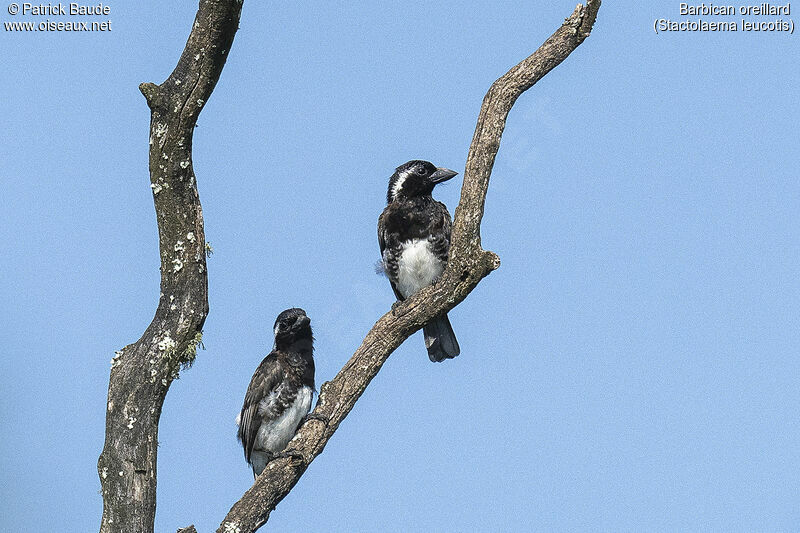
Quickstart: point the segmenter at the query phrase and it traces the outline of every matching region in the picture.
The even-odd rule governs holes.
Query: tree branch
[[[266,523],[272,510],[295,485],[308,466],[324,449],[327,442],[353,407],[389,356],[402,342],[436,315],[450,310],[463,300],[484,277],[499,267],[499,259],[494,253],[481,249],[480,227],[489,180],[508,113],[518,97],[567,57],[590,34],[601,0],[588,0],[586,5],[579,5],[563,24],[537,51],[510,70],[493,84],[484,98],[467,160],[460,201],[455,214],[448,265],[440,281],[432,287],[424,289],[379,319],[366,336],[360,347],[332,381],[322,384],[318,403],[313,413],[316,417],[306,422],[288,446],[291,456],[272,460],[255,483],[232,508],[216,532],[251,533]]]
[[[105,445],[98,462],[104,505],[100,532],[153,532],[156,503],[156,480],[158,425],[164,398],[181,368],[192,364],[208,310],[206,262],[203,220],[191,157],[193,133],[199,113],[215,87],[237,30],[242,4],[240,0],[201,0],[190,36],[176,67],[167,80],[160,85],[145,83],[139,86],[151,110],[149,168],[159,233],[161,294],[154,318],[139,340],[117,352],[112,361],[107,404]]]

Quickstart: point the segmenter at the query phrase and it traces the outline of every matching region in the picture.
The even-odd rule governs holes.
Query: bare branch
[[[153,320],[139,340],[119,351],[112,361],[108,395],[105,445],[98,462],[104,505],[100,532],[153,532],[156,503],[156,480],[158,425],[164,398],[181,367],[192,364],[208,311],[207,284],[203,219],[191,159],[193,133],[198,116],[218,80],[237,29],[242,4],[240,0],[201,0],[187,44],[174,71],[162,85],[146,83],[139,86],[151,110],[149,168],[159,233],[161,288],[159,303]]]
[[[468,157],[460,201],[455,213],[449,261],[441,280],[433,286],[423,290],[380,318],[367,335],[359,348],[333,380],[322,385],[319,400],[313,414],[316,418],[307,421],[287,447],[292,457],[275,459],[270,463],[254,484],[231,509],[219,528],[218,533],[233,531],[248,533],[255,531],[267,521],[272,510],[295,485],[308,466],[323,450],[327,442],[350,411],[389,356],[402,342],[435,316],[453,308],[465,298],[481,280],[499,266],[499,257],[481,248],[480,227],[489,180],[508,113],[518,97],[567,57],[590,34],[601,0],[589,0],[586,5],[579,5],[563,24],[536,52],[513,68],[493,84],[484,98]]]

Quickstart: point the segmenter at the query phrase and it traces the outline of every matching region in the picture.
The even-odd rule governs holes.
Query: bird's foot
[[[300,422],[299,427],[301,427],[310,420],[317,420],[322,422],[326,426],[329,424],[330,420],[326,415],[324,415],[312,412],[303,417]]]
[[[399,300],[397,300],[392,304],[391,309],[393,316],[397,316],[397,311],[402,304],[403,302]]]
[[[299,452],[293,449],[289,448],[281,452],[271,455],[270,462],[274,460],[284,458],[289,459],[292,466],[296,466],[305,462],[304,456]]]

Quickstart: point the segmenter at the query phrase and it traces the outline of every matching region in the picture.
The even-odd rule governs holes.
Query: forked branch
[[[158,425],[164,398],[182,366],[188,366],[193,361],[208,309],[204,227],[191,156],[193,133],[199,113],[210,96],[220,75],[237,29],[242,5],[238,0],[201,0],[187,44],[174,71],[162,85],[146,83],[139,86],[151,110],[149,153],[149,167],[159,235],[161,282],[159,303],[153,320],[139,340],[119,351],[112,360],[107,403],[105,445],[98,462],[104,505],[100,532],[151,533],[155,525]]]

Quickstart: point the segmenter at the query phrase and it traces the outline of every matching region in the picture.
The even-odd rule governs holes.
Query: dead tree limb
[[[558,30],[544,42],[538,50],[509,71],[492,85],[483,101],[467,160],[460,201],[455,213],[449,260],[441,280],[434,285],[421,291],[379,319],[366,336],[362,344],[333,380],[322,385],[318,402],[313,414],[319,417],[307,421],[287,447],[293,456],[273,460],[252,486],[232,508],[217,531],[222,532],[252,533],[266,522],[272,510],[295,485],[308,466],[323,450],[328,441],[390,355],[402,342],[436,315],[450,310],[462,301],[484,277],[499,267],[499,259],[494,253],[481,249],[480,227],[489,180],[508,113],[518,97],[567,57],[590,34],[601,0],[588,0],[586,5],[579,5]]]
[[[199,113],[210,96],[220,75],[237,30],[242,4],[241,0],[201,0],[188,41],[175,69],[161,85],[146,83],[139,86],[151,111],[149,150],[149,170],[159,233],[161,294],[154,318],[139,340],[117,352],[112,361],[108,394],[105,444],[98,461],[104,506],[100,532],[153,533],[156,505],[156,480],[158,425],[163,403],[169,387],[181,368],[192,364],[208,311],[206,259],[203,219],[191,158],[193,133]]]

